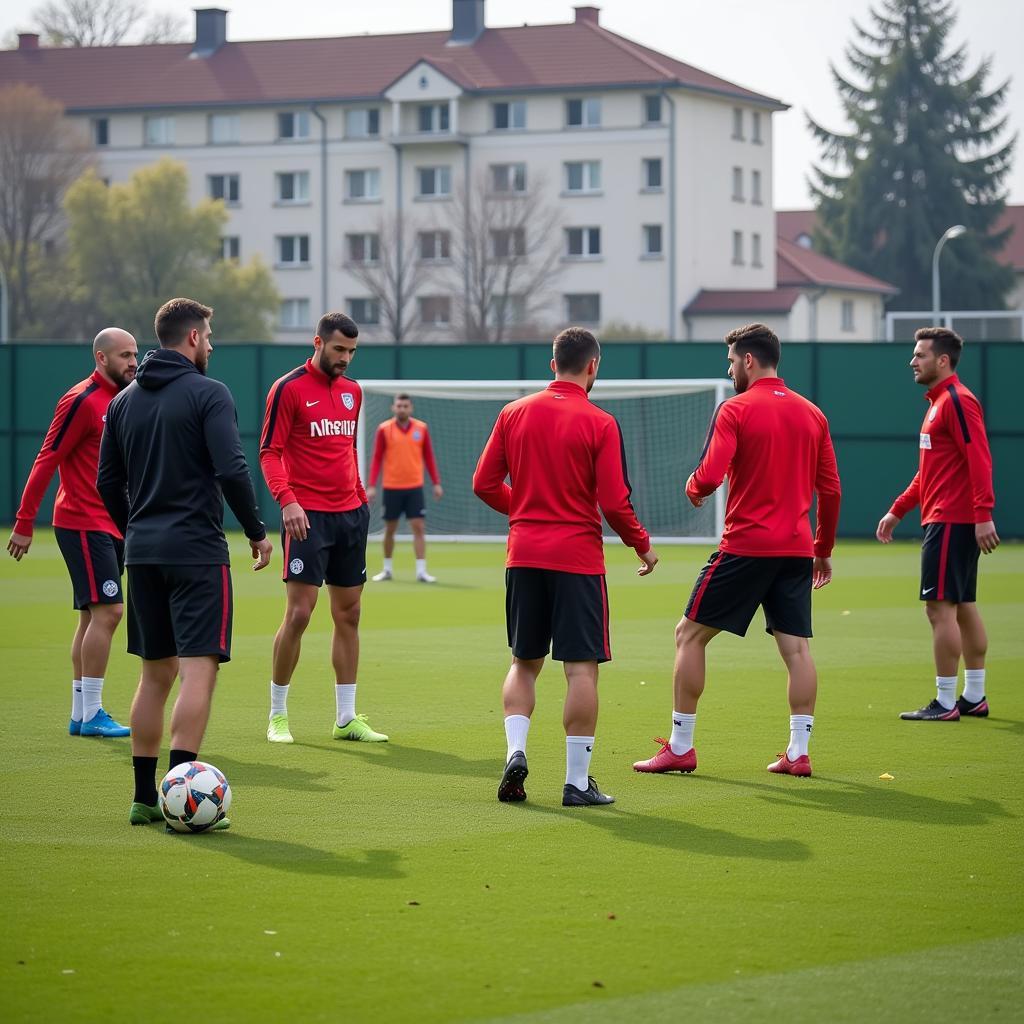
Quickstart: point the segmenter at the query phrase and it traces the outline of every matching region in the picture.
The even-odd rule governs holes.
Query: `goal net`
[[[634,505],[638,516],[656,542],[717,543],[724,521],[724,488],[698,510],[684,496],[684,483],[699,461],[712,413],[731,388],[730,381],[709,379],[597,380],[590,399],[616,417],[621,426]],[[472,493],[472,476],[478,459],[500,410],[509,402],[545,388],[550,381],[449,381],[359,380],[364,396],[358,424],[358,453],[361,476],[366,484],[377,426],[391,417],[391,404],[396,393],[408,393],[414,405],[413,417],[427,422],[444,490],[442,500],[434,501],[428,475],[425,481],[427,534],[431,540],[502,541],[507,537],[508,520],[488,507]],[[370,532],[375,535],[382,531],[382,504],[379,498],[371,506]],[[619,540],[605,523],[605,538]],[[403,519],[398,536],[408,530]]]

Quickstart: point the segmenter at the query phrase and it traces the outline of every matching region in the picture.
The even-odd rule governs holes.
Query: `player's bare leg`
[[[502,698],[507,745],[505,766],[498,789],[498,799],[502,802],[522,802],[527,798],[523,783],[528,775],[528,770],[525,752],[531,717],[536,704],[536,681],[543,668],[545,659],[523,659],[514,656],[502,688]]]
[[[157,802],[156,769],[163,732],[166,702],[178,671],[178,658],[172,658],[157,660],[143,660],[141,676],[131,708],[132,756],[135,785],[134,796],[129,819],[131,824],[144,824],[162,819]]]
[[[398,525],[398,520],[384,520],[384,531],[382,544],[383,550],[383,567],[381,571],[372,577],[373,582],[381,582],[391,580],[393,576],[393,554],[395,543],[395,536]]]
[[[958,606],[950,601],[930,601],[925,601],[925,612],[931,626],[933,637],[933,651],[936,670],[936,697],[926,706],[914,711],[903,712],[900,717],[904,720],[927,721],[957,721],[960,717],[956,699],[957,678],[962,648],[961,629],[958,619]]]
[[[359,631],[362,585],[352,587],[329,586],[332,619],[334,624],[332,643],[332,660],[336,681],[336,717],[333,738],[366,742],[387,742],[388,736],[370,729],[365,716],[356,714],[356,691],[360,648]]]
[[[425,554],[426,549],[425,526],[425,520],[422,516],[408,519],[412,535],[413,546],[416,563],[416,576],[418,582],[433,583],[437,580],[428,573]]]
[[[216,656],[200,656],[196,657],[180,657],[179,663],[180,689],[171,715],[171,751],[182,751],[191,753],[193,759],[198,755],[209,717],[220,662]]]
[[[812,774],[808,752],[808,747],[812,729],[817,690],[817,678],[816,667],[810,652],[808,638],[775,631],[774,635],[779,652],[786,666],[788,674],[788,697],[791,711],[790,722],[790,740],[786,751],[767,767],[770,772],[807,777]]]
[[[309,623],[319,595],[319,588],[305,583],[290,581],[286,584],[286,606],[284,618],[274,639],[272,672],[275,684],[282,686],[289,685],[300,656],[302,637]]]
[[[88,622],[81,638],[79,652],[81,672],[82,712],[80,735],[87,736],[120,737],[129,735],[130,730],[112,719],[102,707],[102,692],[113,636],[123,616],[124,604],[95,604],[90,605]]]
[[[961,637],[965,679],[963,693],[956,703],[961,716],[974,717],[987,717],[989,713],[985,681],[985,661],[988,644],[987,634],[982,618],[975,602],[964,602],[956,605],[956,615]]]

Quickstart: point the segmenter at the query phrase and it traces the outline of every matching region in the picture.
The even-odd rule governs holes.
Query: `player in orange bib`
[[[432,584],[436,579],[427,572],[426,559],[424,481],[424,466],[431,476],[434,498],[439,500],[443,493],[427,424],[412,417],[413,404],[409,394],[397,394],[392,405],[393,417],[377,427],[366,498],[371,502],[375,500],[377,492],[376,484],[383,468],[383,515],[385,526],[383,542],[383,569],[372,578],[376,583],[393,579],[393,555],[395,535],[400,517],[404,514],[412,532],[416,566],[416,580]]]

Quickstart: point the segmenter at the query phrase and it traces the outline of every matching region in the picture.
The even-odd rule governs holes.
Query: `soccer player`
[[[437,580],[428,573],[426,561],[424,482],[424,466],[431,476],[434,499],[440,499],[443,493],[427,424],[412,417],[413,405],[409,394],[397,394],[392,405],[393,418],[380,424],[377,429],[366,497],[371,503],[376,497],[376,484],[383,465],[383,516],[385,527],[383,542],[383,569],[372,578],[376,582],[391,580],[393,576],[393,555],[395,535],[400,517],[404,514],[411,529],[416,566],[416,578],[419,582],[433,583]]]
[[[701,570],[675,634],[674,707],[671,736],[653,758],[633,764],[636,772],[693,772],[698,765],[693,739],[698,701],[705,687],[706,646],[723,629],[743,637],[759,605],[788,671],[788,694],[791,713],[789,745],[767,771],[809,777],[812,771],[808,752],[817,688],[816,669],[807,643],[811,634],[811,591],[829,584],[832,576],[831,556],[840,506],[840,484],[827,419],[817,407],[790,389],[776,373],[781,355],[780,340],[766,325],[754,323],[727,334],[729,370],[737,394],[716,408],[699,464],[686,482],[686,495],[697,508],[729,477],[725,526],[719,546]],[[814,493],[818,498],[817,531],[812,542],[809,513]]]
[[[919,435],[919,468],[911,482],[880,521],[875,534],[881,543],[890,543],[895,526],[914,507],[920,505],[924,537],[922,549],[920,593],[933,634],[933,650],[936,669],[936,697],[921,709],[901,713],[901,719],[921,721],[956,721],[962,716],[987,717],[989,713],[985,684],[986,630],[976,604],[979,552],[990,553],[1000,544],[993,518],[994,498],[991,457],[981,405],[976,397],[961,383],[955,371],[964,341],[950,329],[933,327],[916,330],[911,367],[916,382],[928,389],[925,396],[929,404]],[[961,654],[965,665],[963,693],[956,699],[957,677]]]
[[[304,364],[280,378],[269,390],[262,433],[260,461],[268,488],[281,507],[286,614],[274,640],[268,741],[293,743],[288,721],[287,702],[290,682],[299,659],[302,638],[318,600],[321,585],[327,584],[333,622],[332,661],[335,678],[336,713],[334,739],[384,743],[389,737],[370,728],[365,715],[356,715],[356,699],[361,591],[366,578],[366,551],[369,511],[357,464],[356,431],[362,396],[359,384],[345,375],[357,348],[358,327],[348,316],[334,311],[321,316],[313,342],[314,353]]]
[[[60,481],[53,511],[54,533],[71,578],[74,608],[80,613],[70,649],[73,670],[70,736],[127,737],[131,730],[115,721],[102,707],[102,692],[113,634],[123,615],[122,577],[124,561],[124,538],[110,517],[96,489],[97,464],[104,420],[111,399],[134,379],[137,365],[137,342],[131,334],[115,327],[101,330],[93,341],[94,373],[68,390],[57,404],[55,414],[28,477],[7,550],[18,562],[29,551],[33,535],[33,525],[45,492],[56,470]]]
[[[633,510],[620,426],[612,416],[591,403],[588,397],[598,373],[601,351],[594,334],[572,326],[555,336],[551,364],[556,379],[542,392],[512,402],[501,411],[472,477],[475,494],[510,520],[506,567],[506,624],[513,659],[502,689],[507,756],[497,795],[500,802],[525,801],[527,736],[536,698],[536,682],[550,648],[553,659],[562,661],[568,686],[562,719],[566,734],[566,775],[562,801],[564,807],[613,804],[613,797],[602,793],[589,771],[597,721],[599,664],[610,660],[609,612],[600,512],[626,545],[633,547],[642,562],[637,575],[647,576],[659,560]]]
[[[171,715],[171,744],[168,769],[197,758],[209,716],[219,665],[231,659],[232,595],[228,548],[223,529],[223,497],[243,527],[259,570],[269,563],[272,547],[259,516],[254,491],[238,433],[234,403],[226,385],[205,376],[211,349],[210,308],[188,298],[174,298],[159,308],[154,328],[161,347],[142,360],[135,381],[110,404],[100,450],[97,488],[115,524],[125,537],[128,575],[128,650],[142,659],[142,673],[131,711],[134,793],[128,821],[137,826],[161,819],[154,776],[163,732],[165,705],[176,676],[180,676],[180,690]],[[224,818],[214,828],[227,828]]]

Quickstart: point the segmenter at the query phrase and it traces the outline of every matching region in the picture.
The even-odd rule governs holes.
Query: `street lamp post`
[[[946,230],[938,241],[933,252],[932,265],[932,313],[933,325],[937,326],[941,309],[939,262],[941,251],[947,241],[963,235],[967,229],[964,225],[959,224],[950,227]]]

